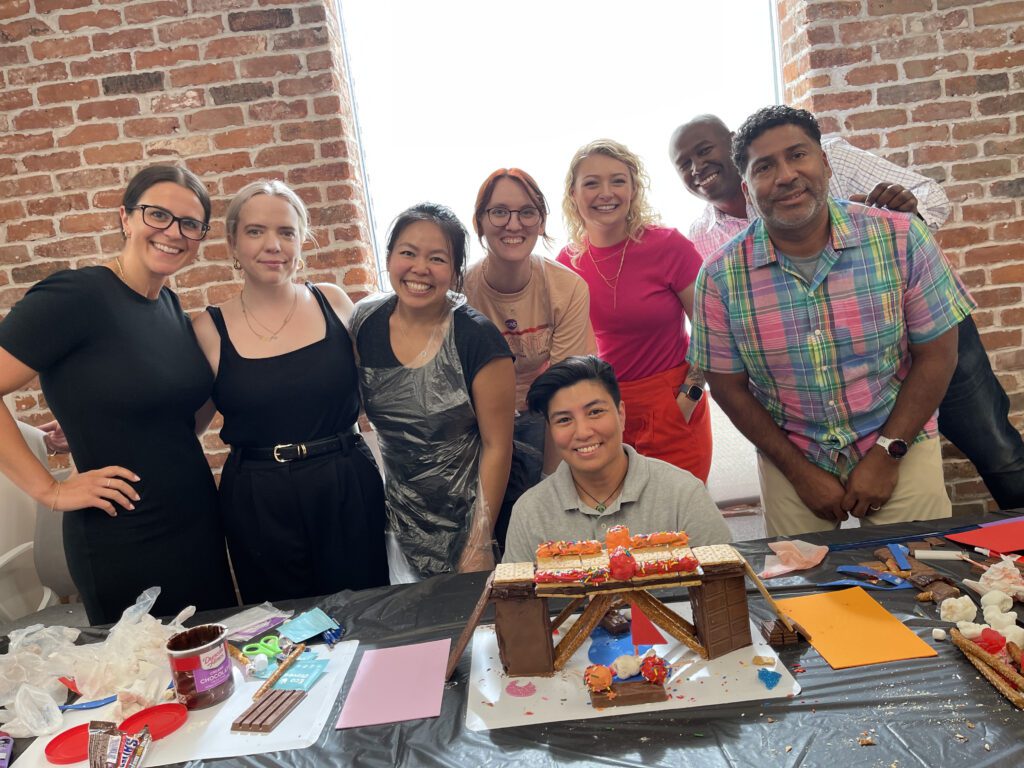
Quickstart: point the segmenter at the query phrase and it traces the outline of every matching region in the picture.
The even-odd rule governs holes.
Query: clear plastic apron
[[[394,534],[409,565],[423,577],[456,570],[477,503],[478,471],[482,444],[476,419],[454,338],[454,309],[466,300],[461,296],[449,294],[451,307],[444,339],[435,357],[420,368],[376,368],[359,365],[360,387],[364,409],[377,432],[384,465],[389,532]],[[397,300],[393,295],[360,303],[352,319],[352,335],[357,338],[364,321],[379,310],[390,315]],[[391,344],[387,335],[380,343]]]

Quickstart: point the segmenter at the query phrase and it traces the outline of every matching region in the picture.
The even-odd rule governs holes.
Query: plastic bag
[[[22,684],[19,689],[14,701],[13,710],[4,711],[13,713],[14,718],[4,723],[4,729],[14,738],[45,735],[56,732],[62,725],[62,715],[52,696],[47,692],[29,684]]]

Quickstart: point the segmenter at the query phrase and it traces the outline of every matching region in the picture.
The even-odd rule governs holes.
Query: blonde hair
[[[624,145],[611,139],[598,139],[579,148],[573,157],[565,181],[565,187],[562,205],[563,217],[568,229],[570,253],[574,263],[586,249],[586,228],[573,197],[573,192],[579,167],[583,160],[595,154],[604,155],[621,162],[628,168],[634,192],[627,214],[627,237],[635,242],[639,242],[645,229],[661,220],[647,201],[647,191],[650,186],[650,180],[640,158]]]
[[[261,180],[248,184],[238,191],[229,204],[225,216],[225,235],[229,245],[234,245],[241,210],[246,203],[255,196],[264,195],[279,197],[285,200],[296,212],[299,224],[298,229],[298,243],[303,243],[307,240],[310,230],[309,213],[304,203],[297,193],[282,181],[276,180]]]

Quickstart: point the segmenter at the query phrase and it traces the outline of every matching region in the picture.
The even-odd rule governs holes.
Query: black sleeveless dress
[[[353,350],[348,333],[321,292],[308,282],[326,320],[326,337],[292,352],[268,358],[244,358],[234,348],[219,308],[207,308],[221,338],[220,362],[212,398],[225,419],[220,437],[233,448],[222,474],[219,496],[232,562],[244,603],[309,597],[388,584],[388,574],[384,534],[385,512],[382,480],[368,449],[354,429],[360,403]],[[253,451],[272,449],[275,445],[311,442],[339,436],[339,448],[329,453],[283,463],[270,458],[250,458]]]

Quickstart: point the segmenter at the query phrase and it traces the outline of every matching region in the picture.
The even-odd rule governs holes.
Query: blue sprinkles
[[[758,677],[768,690],[771,690],[775,688],[781,679],[781,673],[764,668],[759,668],[758,673]]]

